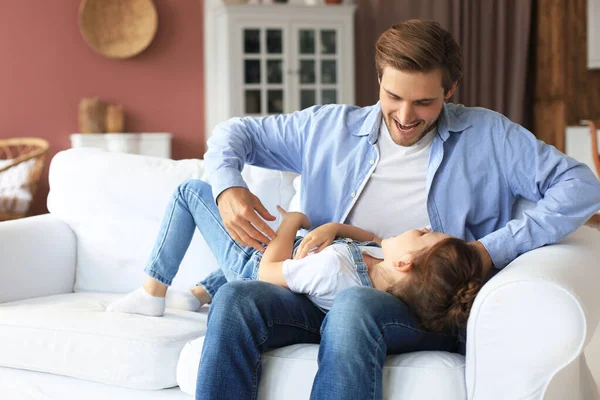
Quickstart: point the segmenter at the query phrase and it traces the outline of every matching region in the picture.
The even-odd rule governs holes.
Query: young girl
[[[424,328],[433,331],[455,332],[466,324],[471,305],[482,284],[482,265],[477,252],[464,241],[442,233],[430,232],[426,229],[408,231],[398,236],[383,240],[357,227],[335,223],[328,223],[313,230],[304,238],[295,236],[299,228],[310,229],[310,223],[306,215],[298,212],[287,212],[277,207],[283,218],[274,238],[263,253],[235,242],[224,228],[209,185],[199,180],[189,180],[178,187],[171,201],[145,271],[149,276],[142,287],[110,305],[107,310],[156,316],[164,315],[166,291],[176,274],[197,226],[212,250],[227,280],[258,279],[288,288],[295,292],[307,295],[313,303],[325,311],[330,309],[336,294],[348,287],[361,285],[388,292],[403,301],[415,314]],[[166,306],[194,310],[212,299],[203,286],[197,286],[189,292],[168,294]]]

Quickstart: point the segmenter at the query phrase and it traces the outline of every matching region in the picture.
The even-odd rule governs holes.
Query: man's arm
[[[276,233],[276,237],[270,243],[264,253],[259,266],[258,280],[264,281],[288,288],[289,288],[282,271],[283,262],[292,258],[293,247],[297,231],[302,228],[306,229],[310,229],[310,223],[307,217],[303,213],[291,212],[287,213],[280,209],[283,219]]]
[[[559,241],[574,231],[583,224],[600,209],[600,184],[595,176],[587,166],[561,153],[553,147],[539,141],[524,128],[504,118],[499,118],[496,129],[505,132],[504,140],[496,145],[494,149],[502,162],[505,178],[515,198],[521,197],[536,203],[534,207],[526,211],[519,217],[508,222],[506,226],[478,240],[486,250],[496,268],[502,268],[519,255],[541,246]]]
[[[257,118],[250,117],[238,118],[233,118],[219,124],[215,127],[208,142],[208,149],[204,156],[206,176],[213,189],[213,194],[215,199],[225,190],[231,187],[247,187],[242,177],[241,172],[245,164],[248,164],[271,169],[301,173],[302,169],[303,154],[306,140],[314,120],[319,114],[321,106],[315,106],[295,113]]]
[[[261,243],[268,244],[274,233],[263,220],[272,221],[276,218],[270,215],[258,198],[250,192],[240,173],[246,163],[267,168],[300,172],[303,158],[304,144],[314,117],[320,107],[313,107],[297,113],[259,118],[234,118],[217,125],[208,143],[208,150],[204,157],[206,177],[211,186],[225,227],[232,238],[243,245],[264,251]]]

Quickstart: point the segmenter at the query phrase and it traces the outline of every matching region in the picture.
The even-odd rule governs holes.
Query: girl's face
[[[396,262],[401,261],[408,263],[411,259],[413,254],[434,245],[444,239],[452,237],[451,235],[437,232],[431,232],[425,228],[418,230],[411,230],[397,236],[382,240],[382,249],[385,261],[396,264]]]

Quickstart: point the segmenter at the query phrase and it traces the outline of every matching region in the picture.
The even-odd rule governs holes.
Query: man
[[[382,238],[430,225],[432,231],[443,232],[470,241],[480,254],[488,277],[524,252],[557,241],[571,233],[600,208],[600,185],[590,169],[535,139],[531,133],[496,112],[446,103],[461,79],[461,51],[449,33],[433,22],[411,20],[392,27],[378,39],[376,59],[380,88],[380,103],[363,108],[341,105],[317,106],[289,115],[260,118],[235,118],[216,127],[205,157],[213,192],[225,225],[232,237],[242,244],[260,249],[275,234],[262,219],[274,219],[247,188],[239,173],[245,163],[298,173],[302,175],[301,204],[313,227],[332,221],[354,224]],[[261,371],[261,355],[266,349],[299,343],[319,343],[319,369],[312,388],[311,399],[382,399],[382,369],[386,354],[428,350],[460,351],[455,337],[425,331],[404,304],[387,294],[363,287],[346,289],[336,299],[326,315],[305,297],[264,282],[232,282],[225,285],[217,273],[202,284],[213,299],[198,377],[196,399],[256,399]],[[513,203],[521,197],[537,203],[534,208],[512,220]]]

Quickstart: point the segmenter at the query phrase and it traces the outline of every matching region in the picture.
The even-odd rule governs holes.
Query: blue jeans
[[[326,315],[305,296],[272,284],[248,279],[255,278],[262,253],[234,241],[225,229],[214,201],[210,184],[197,180],[188,180],[180,185],[173,195],[145,271],[149,275],[165,284],[170,285],[188,248],[196,228],[200,230],[221,268],[201,283],[213,298],[198,376],[196,399],[256,399],[260,379],[262,353],[268,349],[299,343],[320,343],[318,372],[315,378],[311,398],[316,399],[378,399],[382,397],[382,369],[386,354],[404,353],[421,350],[456,350],[456,338],[449,336],[424,332],[405,305],[389,294],[365,286],[346,289],[337,296],[330,311]]]
[[[318,358],[319,367],[312,388],[311,399],[381,399],[383,395],[382,382],[382,370],[386,355],[428,350],[457,351],[457,339],[452,336],[427,332],[420,328],[416,318],[402,302],[387,293],[366,287],[355,287],[344,290],[335,299],[331,309],[326,315],[303,295],[296,294],[284,288],[260,281],[228,282],[215,295],[209,312],[208,323],[197,380],[196,399],[256,399],[262,370],[262,354],[268,349],[299,343],[320,343]]]
[[[190,179],[179,185],[173,195],[165,213],[160,230],[146,267],[144,271],[153,278],[166,285],[170,285],[191,242],[195,229],[199,229],[212,252],[215,256],[221,268],[212,273],[198,284],[204,287],[212,298],[219,288],[228,280],[255,279],[258,272],[258,267],[262,254],[252,248],[243,246],[233,240],[223,225],[218,208],[215,203],[210,185],[200,180]]]

